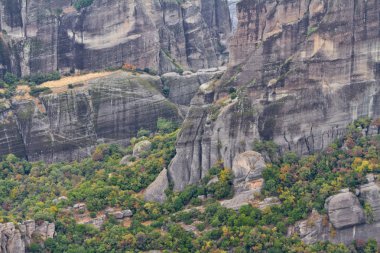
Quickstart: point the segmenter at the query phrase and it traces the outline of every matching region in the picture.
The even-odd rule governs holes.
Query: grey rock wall
[[[194,98],[177,143],[177,154],[169,169],[169,174],[178,191],[188,184],[196,183],[216,161],[223,160],[226,167],[231,167],[234,157],[238,154],[252,149],[253,140],[270,140],[279,144],[283,151],[294,151],[300,154],[307,154],[325,148],[335,139],[343,136],[347,125],[360,117],[380,118],[379,44],[380,40],[378,29],[380,23],[379,10],[380,0],[360,1],[348,0],[304,0],[256,1],[244,0],[237,3],[239,23],[229,44],[230,60],[227,71],[221,79]],[[231,99],[230,92],[236,90],[237,98]]]
[[[201,82],[207,82],[216,75],[220,76],[222,71],[213,69],[185,75],[168,74],[169,77],[162,77],[143,74],[133,75],[127,72],[117,71],[107,76],[93,79],[80,84],[84,86],[71,89],[64,87],[54,89],[52,94],[42,95],[38,98],[22,97],[16,96],[7,101],[1,101],[2,107],[0,114],[0,155],[12,153],[32,161],[42,160],[49,162],[77,160],[89,156],[96,145],[103,143],[118,143],[126,146],[131,138],[137,135],[138,130],[142,128],[152,131],[156,131],[156,122],[159,117],[181,122],[189,105],[188,97],[194,96]],[[171,87],[167,98],[162,93],[165,85]],[[188,90],[185,96],[181,90]],[[176,89],[177,85],[183,88]],[[174,75],[175,79],[169,78]]]
[[[150,68],[162,73],[182,69],[198,69],[218,66],[226,62],[228,55],[226,42],[230,34],[231,27],[227,0],[194,0],[181,3],[177,1],[134,0],[95,0],[92,5],[79,11],[71,6],[72,1],[68,0],[54,1],[30,0],[20,0],[16,1],[2,0],[0,6],[0,74],[7,70],[23,76],[39,72],[49,72],[57,70],[64,72],[79,70],[98,70],[129,63],[141,68]]]

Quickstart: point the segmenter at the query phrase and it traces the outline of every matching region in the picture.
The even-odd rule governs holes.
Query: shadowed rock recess
[[[379,35],[380,17],[378,13],[380,0],[357,1],[353,0],[243,0],[237,4],[239,24],[229,44],[230,60],[228,70],[222,79],[215,84],[204,87],[192,101],[190,110],[184,122],[177,144],[177,153],[169,169],[169,174],[176,190],[182,190],[186,185],[198,182],[218,160],[223,160],[225,165],[231,168],[234,157],[239,154],[251,149],[254,140],[272,140],[279,144],[283,150],[290,150],[302,154],[308,153],[325,148],[330,143],[344,134],[346,126],[355,119],[365,116],[376,118],[380,116],[380,39]]]
[[[218,66],[227,61],[226,42],[231,29],[231,25],[227,0],[194,0],[185,2],[161,0],[96,0],[88,7],[78,11],[71,5],[73,1],[69,0],[53,1],[27,0],[0,0],[0,70],[7,70],[22,76],[38,72],[50,72],[56,70],[67,72],[77,70],[91,70],[102,69],[127,63],[135,65],[141,68],[151,68],[161,73],[177,70],[183,68],[198,69]]]

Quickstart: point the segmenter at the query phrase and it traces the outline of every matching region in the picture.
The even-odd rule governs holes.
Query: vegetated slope
[[[359,121],[350,127],[344,139],[337,140],[323,152],[308,156],[299,157],[294,153],[288,153],[279,157],[267,143],[256,143],[255,147],[263,153],[267,153],[272,161],[262,173],[266,183],[258,198],[279,197],[280,203],[260,209],[251,205],[243,206],[237,211],[220,206],[217,199],[229,198],[233,192],[231,171],[220,164],[213,167],[201,183],[197,185],[189,186],[180,194],[167,190],[168,198],[164,204],[143,202],[139,192],[146,187],[169,162],[175,153],[173,146],[177,132],[174,124],[160,119],[158,125],[159,132],[146,138],[150,131],[141,130],[139,139],[133,139],[133,144],[146,140],[151,142],[151,150],[147,150],[134,157],[128,165],[118,165],[123,154],[132,154],[132,147],[124,151],[115,145],[98,147],[92,157],[81,162],[46,165],[41,162],[33,163],[22,161],[10,154],[1,163],[1,186],[0,197],[3,209],[1,215],[2,221],[22,220],[30,218],[54,221],[56,225],[56,236],[46,241],[44,245],[33,244],[29,247],[36,252],[115,252],[157,250],[167,250],[177,252],[258,252],[377,252],[377,243],[371,239],[368,243],[357,241],[350,246],[320,242],[310,245],[303,243],[297,235],[287,236],[287,228],[299,220],[307,218],[313,208],[322,214],[326,212],[324,205],[326,198],[346,187],[353,189],[366,182],[366,174],[371,173],[377,174],[380,170],[380,135],[364,136],[362,129],[368,126],[369,120]],[[127,218],[117,217],[118,210],[131,210],[134,216]],[[215,176],[219,178],[218,182],[208,183]]]

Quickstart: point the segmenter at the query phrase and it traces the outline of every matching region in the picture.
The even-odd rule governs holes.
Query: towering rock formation
[[[223,160],[226,167],[231,167],[234,156],[251,149],[254,140],[273,140],[285,150],[307,153],[324,148],[334,139],[343,135],[347,124],[360,117],[366,116],[374,118],[380,117],[380,18],[379,14],[380,0],[361,1],[353,0],[242,0],[237,4],[239,23],[237,29],[229,44],[230,58],[229,68],[221,81],[204,87],[192,101],[192,105],[183,126],[177,145],[177,154],[169,169],[169,175],[177,191],[189,184],[197,182],[217,160]]]
[[[12,153],[32,161],[43,160],[47,162],[69,161],[83,158],[91,154],[94,147],[101,143],[111,143],[128,144],[130,138],[136,136],[138,130],[142,128],[155,131],[158,117],[181,122],[186,112],[191,99],[201,84],[222,75],[223,71],[216,70],[204,70],[197,73],[186,73],[182,75],[175,73],[169,73],[162,77],[143,74],[134,75],[128,72],[120,71],[110,72],[104,76],[73,84],[74,88],[70,89],[67,85],[56,85],[51,94],[41,95],[37,97],[31,97],[27,91],[20,89],[15,96],[10,99],[0,99],[0,155]],[[168,88],[165,97],[162,93],[164,87]]]
[[[226,41],[229,36],[231,27],[227,0],[195,0],[182,2],[178,1],[156,0],[96,0],[89,6],[78,11],[71,5],[76,1],[68,0],[52,1],[30,0],[0,0],[0,74],[6,70],[22,75],[59,70],[63,72],[78,70],[91,70],[102,69],[127,63],[135,65],[140,68],[148,67],[162,73],[183,69],[196,69],[214,67],[226,62]]]

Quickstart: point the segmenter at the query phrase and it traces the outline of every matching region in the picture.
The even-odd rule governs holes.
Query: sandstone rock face
[[[144,152],[150,151],[152,143],[150,141],[146,140],[136,143],[133,149],[133,156],[138,157]]]
[[[157,202],[161,203],[165,202],[166,198],[165,190],[169,188],[169,183],[167,173],[167,169],[163,169],[153,183],[151,183],[144,193],[144,198],[146,201]]]
[[[48,238],[53,238],[55,231],[55,224],[44,221],[40,224],[36,224],[36,222],[32,220],[26,221],[20,224],[16,227],[13,223],[0,224],[0,252],[5,253],[24,253],[27,247],[33,242],[33,238],[38,238],[44,241]]]
[[[79,11],[75,10],[71,5],[73,1],[66,0],[56,1],[21,0],[16,2],[7,0],[0,2],[0,32],[0,69],[0,73],[6,70],[22,75],[39,72],[65,71],[104,69],[113,66],[120,66],[124,63],[132,64],[140,68],[146,67],[163,72],[168,72],[182,68],[197,69],[219,66],[227,59],[226,42],[230,33],[231,25],[227,0],[194,0],[181,3],[176,1],[134,0],[95,0],[92,5]]]
[[[130,138],[136,136],[138,130],[142,128],[155,132],[157,119],[160,117],[176,121],[181,119],[176,105],[165,98],[160,92],[161,81],[159,77],[146,75],[134,76],[125,72],[115,72],[107,76],[87,81],[84,86],[77,89],[70,89],[64,92],[56,91],[49,95],[43,95],[38,99],[12,99],[12,108],[0,112],[0,154],[12,153],[32,161],[43,160],[47,162],[76,160],[88,156],[96,144],[115,142],[124,145],[128,144]]]
[[[380,20],[378,13],[379,0],[364,1],[344,0],[279,0],[259,1],[243,0],[237,4],[239,24],[229,44],[230,60],[228,69],[221,80],[203,90],[193,99],[177,143],[177,154],[168,170],[177,190],[183,189],[186,185],[198,182],[211,166],[219,160],[223,160],[226,167],[231,167],[235,156],[252,148],[253,140],[273,140],[285,151],[289,150],[304,154],[325,148],[335,139],[343,136],[347,125],[357,118],[367,116],[374,118],[380,117],[380,103],[379,64],[378,46],[380,42],[378,31]],[[231,88],[236,90],[237,98],[229,100]]]
[[[352,226],[361,224],[365,222],[365,217],[363,208],[360,204],[358,199],[353,193],[349,192],[344,192],[333,196],[326,201],[326,207],[330,221],[335,228],[339,229]]]

